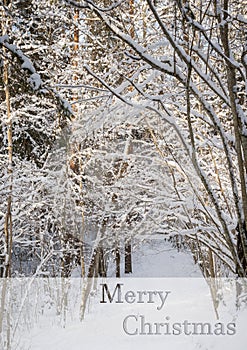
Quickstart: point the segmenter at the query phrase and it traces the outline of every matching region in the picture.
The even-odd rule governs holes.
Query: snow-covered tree
[[[246,275],[247,258],[246,245],[247,194],[246,187],[246,21],[246,4],[229,0],[208,2],[176,0],[172,1],[82,1],[66,0],[50,1],[5,1],[1,6],[3,20],[0,39],[1,57],[1,174],[1,224],[6,233],[1,236],[1,252],[2,276],[13,251],[18,266],[19,252],[25,246],[25,258],[36,260],[29,273],[45,260],[42,272],[68,275],[76,264],[81,264],[82,274],[85,274],[85,264],[93,269],[93,274],[106,273],[105,263],[113,252],[118,272],[121,245],[131,250],[129,243],[142,238],[147,234],[163,233],[166,237],[178,238],[191,247],[195,260],[199,261],[206,276],[224,273],[224,268],[242,276]],[[65,99],[71,101],[71,109]]]
[[[0,39],[1,59],[2,64],[0,77],[1,91],[0,111],[1,121],[1,204],[1,276],[8,276],[14,273],[27,274],[32,274],[45,257],[43,253],[44,248],[55,233],[56,219],[56,214],[51,212],[53,204],[49,197],[48,191],[54,181],[47,168],[47,162],[56,139],[59,135],[61,130],[65,128],[72,113],[70,106],[54,87],[54,80],[58,79],[59,73],[63,68],[68,49],[61,49],[64,44],[62,34],[65,30],[66,25],[58,28],[58,18],[61,25],[61,8],[59,16],[55,13],[56,8],[51,4],[48,10],[45,2],[34,5],[32,1],[5,1],[1,7],[2,23]],[[55,21],[56,31],[51,27]],[[55,60],[55,52],[59,57]],[[52,255],[50,250],[47,257]],[[52,76],[56,70],[56,77]]]
[[[190,184],[197,201],[194,205],[194,214],[191,218],[191,223],[187,225],[187,236],[192,239],[197,247],[200,261],[204,261],[205,274],[209,274],[212,267],[217,274],[217,259],[241,276],[246,275],[246,218],[247,214],[246,195],[245,126],[246,120],[246,5],[231,1],[203,3],[198,1],[161,1],[155,2],[148,0],[143,2],[145,10],[145,20],[140,6],[135,5],[131,20],[125,8],[130,2],[112,3],[105,6],[100,2],[84,1],[81,5],[75,1],[64,1],[69,5],[78,8],[85,13],[93,13],[105,25],[115,38],[117,45],[121,47],[123,57],[120,66],[105,49],[104,55],[110,63],[109,68],[101,72],[89,64],[85,66],[86,71],[99,83],[112,94],[113,101],[108,106],[113,112],[118,98],[132,108],[141,110],[148,115],[152,112],[157,114],[164,125],[170,125],[177,135],[177,141],[169,147],[170,154],[179,169],[184,175],[185,182]],[[179,154],[181,146],[195,172],[190,172],[183,163]],[[195,178],[200,179],[201,187],[194,186]],[[212,266],[208,266],[208,253],[212,259]],[[166,136],[161,134],[159,142]],[[164,151],[164,145],[158,148]],[[187,204],[185,199],[184,203],[185,209]],[[113,125],[116,118],[112,118]]]

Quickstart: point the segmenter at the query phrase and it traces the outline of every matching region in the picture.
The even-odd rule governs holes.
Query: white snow
[[[152,239],[146,240],[136,248],[133,254],[133,274],[124,274],[124,270],[122,265],[122,275],[126,277],[158,277],[164,277],[168,278],[179,277],[203,277],[198,266],[194,264],[191,254],[187,251],[182,251],[178,252],[177,249],[173,248],[170,243],[166,242],[164,239],[164,235],[157,235],[156,239]],[[114,277],[114,266],[112,266],[112,270],[109,277]]]
[[[29,79],[28,77],[28,81],[33,89],[33,90],[37,90],[41,87],[42,83],[42,81],[40,75],[37,73],[33,73],[30,77]],[[22,67],[23,69],[23,64]]]
[[[186,252],[178,252],[158,236],[158,239],[147,242],[134,252],[133,256],[135,272],[128,278],[103,278],[92,282],[91,290],[85,311],[84,318],[80,319],[84,289],[90,282],[79,278],[73,278],[69,280],[53,279],[12,280],[9,295],[11,304],[13,325],[11,333],[14,349],[21,350],[44,350],[48,349],[57,350],[77,350],[88,349],[99,350],[103,347],[110,349],[150,349],[150,347],[160,350],[165,348],[173,350],[220,349],[229,350],[235,347],[239,350],[244,350],[246,337],[245,327],[246,309],[237,312],[235,305],[235,282],[231,280],[211,280],[211,292],[206,280],[200,277],[200,272]],[[211,330],[211,334],[189,334],[193,328],[184,329],[186,323],[189,328],[201,323],[207,323]],[[216,312],[212,298],[217,283],[218,287],[215,292],[220,303]],[[214,331],[219,322],[223,328],[224,335],[215,335]],[[103,301],[104,283],[114,300],[110,303],[105,292]],[[121,294],[119,300],[117,291],[114,296],[114,290],[119,282],[121,286]],[[166,324],[161,327],[162,331],[156,332],[155,323]],[[150,323],[143,328],[147,334],[142,334],[142,327],[141,322]],[[227,334],[228,327],[234,327],[234,333]],[[179,325],[181,333],[176,334],[176,330]]]
[[[231,283],[226,282],[221,290],[223,302],[219,309],[220,315],[219,320],[215,312],[208,286],[202,278],[192,278],[188,279],[182,278],[129,278],[127,279],[110,279],[98,281],[98,293],[90,296],[89,305],[83,320],[79,321],[80,290],[80,280],[76,279],[71,282],[69,293],[64,293],[66,304],[60,315],[55,316],[48,308],[44,311],[44,315],[39,317],[38,323],[27,332],[22,332],[20,342],[24,349],[41,350],[48,348],[54,350],[75,350],[88,349],[99,350],[103,347],[111,349],[148,349],[152,347],[159,350],[166,348],[173,350],[183,349],[220,349],[231,350],[234,346],[239,350],[245,350],[246,333],[244,327],[246,315],[246,311],[239,312],[239,316],[236,320],[236,314],[234,310],[234,293]],[[122,294],[149,291],[168,291],[169,293],[164,306],[161,310],[157,310],[158,302],[154,295],[153,302],[146,302],[146,298],[142,303],[133,302],[129,303],[125,300],[121,303],[116,303],[117,294],[112,304],[108,301],[102,305],[102,287],[100,283],[106,283],[112,296],[117,283],[122,283]],[[180,334],[173,334],[174,326],[185,323],[190,324],[208,323],[213,331],[217,324],[221,322],[225,335],[206,334],[186,334],[184,329]],[[165,330],[160,334],[156,334],[154,323],[166,323]],[[140,334],[142,330],[141,323],[142,318],[147,323],[151,324],[151,331],[148,330],[149,326],[145,326],[144,331],[154,334]],[[228,325],[234,326],[237,334],[226,334]],[[46,299],[47,305],[50,300]],[[188,327],[189,333],[192,329]]]

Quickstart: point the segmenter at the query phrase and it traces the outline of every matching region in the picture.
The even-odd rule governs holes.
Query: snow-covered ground
[[[21,281],[13,280],[8,297],[11,325],[10,339],[13,346],[9,348],[3,343],[3,349],[29,350],[82,350],[86,349],[99,350],[103,348],[111,349],[130,350],[135,349],[139,350],[154,348],[158,350],[168,349],[175,350],[211,349],[216,350],[220,349],[229,350],[234,347],[239,350],[245,350],[247,340],[245,328],[246,310],[236,310],[235,300],[235,282],[231,280],[225,280],[217,281],[218,287],[214,290],[215,285],[213,280],[210,288],[204,279],[200,278],[200,271],[194,264],[190,254],[185,252],[178,252],[162,239],[145,243],[136,250],[133,255],[133,274],[119,279],[110,278],[93,281],[83,319],[81,321],[83,294],[89,281],[78,278],[73,278],[69,280],[50,279],[40,279]],[[219,303],[216,311],[212,298],[213,290]],[[7,339],[7,329],[2,339]],[[205,328],[201,329],[203,323]]]
[[[169,242],[164,241],[163,237],[155,240],[148,240],[144,242],[134,251],[133,258],[133,272],[131,275],[134,277],[202,277],[201,271],[198,266],[194,264],[191,254],[187,251],[177,251],[177,249],[173,248]]]
[[[121,276],[124,277],[202,277],[202,274],[198,266],[194,262],[190,252],[185,250],[178,251],[176,248],[172,247],[171,243],[165,241],[163,235],[158,235],[153,239],[147,239],[140,244],[138,242],[134,243],[134,247],[132,250],[132,274],[124,274],[123,258],[121,262]],[[107,274],[108,277],[115,277],[115,263],[111,262],[108,267]],[[75,277],[80,277],[81,271],[80,266],[73,271],[72,276]]]

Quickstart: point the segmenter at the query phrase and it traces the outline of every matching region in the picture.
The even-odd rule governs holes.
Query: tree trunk
[[[120,252],[119,245],[117,244],[115,251],[115,255],[116,267],[116,278],[120,278],[120,273],[121,275],[120,268],[121,257]]]
[[[229,8],[228,0],[224,0],[224,25],[220,27],[221,39],[225,55],[229,60],[226,61],[227,81],[228,87],[233,121],[235,141],[235,147],[237,155],[239,175],[240,177],[241,195],[243,214],[241,212],[241,208],[239,208],[238,217],[237,250],[238,256],[242,266],[237,263],[236,270],[240,277],[246,276],[247,248],[247,238],[246,234],[247,230],[246,223],[247,225],[247,201],[246,178],[246,169],[245,158],[244,156],[246,151],[242,142],[241,133],[242,135],[241,117],[239,113],[238,98],[236,90],[237,83],[236,74],[236,68],[231,63],[231,59],[232,55],[229,42],[229,26],[227,20],[228,6]],[[221,21],[221,17],[217,20]]]
[[[9,69],[8,60],[4,58],[3,69],[3,78],[5,93],[6,108],[7,126],[7,133],[8,155],[8,162],[7,166],[8,178],[8,187],[7,208],[5,216],[4,228],[5,244],[5,260],[3,272],[3,277],[10,277],[11,273],[11,267],[12,245],[12,239],[13,241],[12,232],[12,201],[13,179],[13,171],[12,166],[13,150],[12,129],[11,108],[10,101],[9,78]],[[7,33],[7,29],[9,25],[8,19],[2,21],[2,31],[3,35]],[[4,56],[7,57],[7,53],[5,48],[3,48]],[[4,1],[4,5],[9,5],[10,2]],[[4,12],[3,17],[4,19]]]
[[[127,274],[132,273],[132,249],[131,242],[126,242],[125,247],[125,273]]]

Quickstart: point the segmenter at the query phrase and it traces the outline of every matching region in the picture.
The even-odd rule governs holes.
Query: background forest
[[[244,277],[247,272],[247,194],[246,181],[247,157],[247,2],[231,0],[163,0],[82,1],[62,0],[5,0],[0,2],[1,19],[0,46],[0,118],[1,122],[0,147],[0,276],[70,276],[76,266],[80,267],[82,277],[106,276],[109,263],[114,263],[116,277],[120,277],[120,266],[123,258],[126,274],[132,270],[131,252],[147,238],[163,237],[179,248],[188,248],[206,277],[237,275]]]

